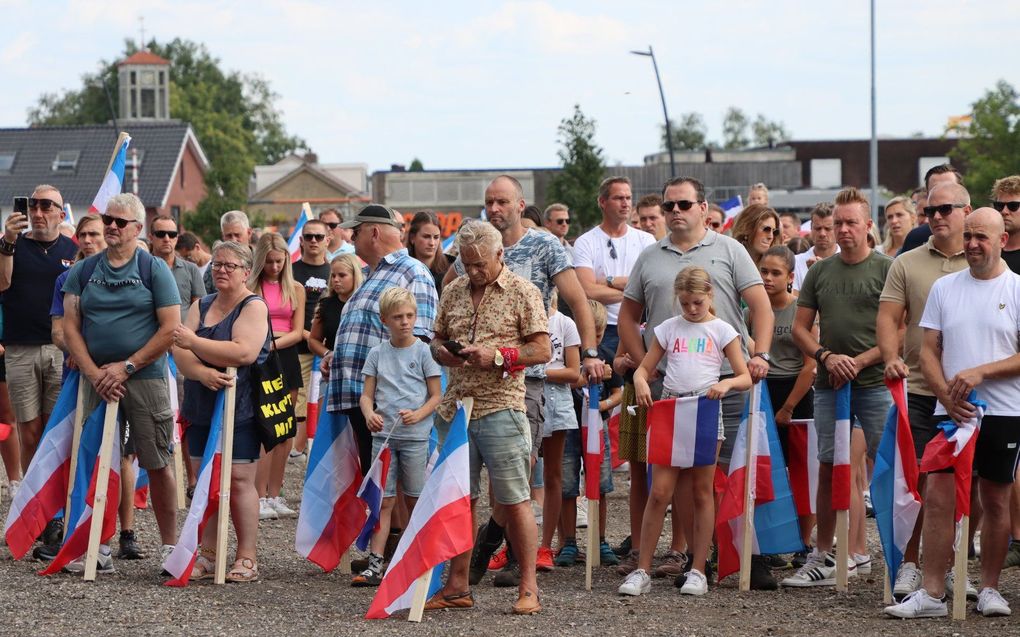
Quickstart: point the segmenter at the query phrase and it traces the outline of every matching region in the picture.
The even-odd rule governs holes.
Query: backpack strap
[[[152,288],[152,275],[153,261],[154,257],[148,252],[139,248],[136,252],[138,261],[138,266],[140,278],[145,288],[151,292]],[[79,287],[83,292],[94,272],[103,253],[100,252],[85,259],[78,276],[78,281]]]
[[[82,262],[82,266],[78,274],[78,286],[82,293],[83,292],[96,268],[98,264],[98,261],[102,253],[101,252],[87,258]]]

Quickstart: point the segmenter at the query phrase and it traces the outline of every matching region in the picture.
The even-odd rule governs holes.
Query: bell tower
[[[125,121],[164,121],[170,119],[169,106],[169,61],[147,50],[141,50],[118,64],[119,94],[119,119]]]

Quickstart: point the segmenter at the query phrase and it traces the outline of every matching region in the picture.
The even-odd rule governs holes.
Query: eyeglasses
[[[101,218],[104,225],[109,226],[112,224],[116,224],[117,227],[121,229],[125,228],[129,223],[137,223],[136,221],[127,219],[113,217],[109,215],[103,214]]]
[[[923,208],[924,215],[928,217],[934,217],[937,211],[942,217],[946,217],[952,213],[953,209],[966,207],[967,204],[950,204],[949,203],[936,206],[927,206]]]
[[[309,241],[322,242],[325,238],[326,235],[322,234],[303,234],[302,237],[305,241]]]
[[[160,230],[153,230],[153,236],[160,239],[170,238],[173,239],[178,237],[178,231]]]
[[[229,262],[225,262],[213,261],[210,265],[213,270],[222,270],[231,273],[235,272],[239,268],[243,267],[242,264],[235,263]]]
[[[569,218],[561,219],[551,220],[558,225],[568,225],[572,222],[571,221]]]
[[[1020,201],[1012,201],[1008,202],[998,201],[993,201],[992,204],[995,210],[999,211],[1001,213],[1004,209],[1008,208],[1009,212],[1017,212],[1020,208]]]
[[[697,201],[683,200],[667,200],[662,202],[661,207],[666,212],[673,212],[674,207],[679,208],[680,211],[687,211],[697,204],[702,203]]]
[[[63,208],[62,204],[54,200],[43,198],[29,198],[28,203],[30,209],[37,209],[43,212],[49,212],[55,208],[58,210],[62,210]]]
[[[616,260],[618,256],[616,249],[611,239],[607,240],[607,247],[609,248],[610,254],[611,259]]]
[[[335,230],[340,224],[340,222],[324,222],[329,228],[331,230]]]

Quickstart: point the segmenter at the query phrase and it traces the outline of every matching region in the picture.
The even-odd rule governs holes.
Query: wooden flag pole
[[[225,583],[228,527],[230,518],[230,493],[235,413],[237,372],[236,367],[228,367],[226,371],[233,380],[232,384],[225,388],[224,410],[222,428],[221,472],[220,477],[216,545],[216,555],[214,583],[220,585]]]
[[[106,172],[103,173],[104,177],[112,168],[120,149],[122,146],[125,140],[130,139],[130,135],[126,132],[121,131],[119,135],[110,158]],[[99,211],[99,213],[105,213],[105,211]]]
[[[414,590],[408,620],[412,622],[420,622],[422,618],[431,582],[432,569],[430,568],[417,579],[414,585]],[[466,422],[470,423],[474,399],[470,397],[466,397],[460,400],[465,412],[465,418]]]
[[[968,575],[967,571],[969,527],[969,515],[963,515],[961,520],[957,539],[955,543],[954,574],[954,589],[953,594],[952,617],[953,621],[962,621],[966,619]]]
[[[753,387],[749,398],[748,415],[745,431],[745,459],[744,491],[742,535],[740,555],[739,586],[739,591],[750,591],[750,572],[753,548],[754,520],[754,508],[756,480],[756,450],[757,428],[756,416],[760,402],[760,383],[756,383]]]
[[[107,402],[101,442],[94,497],[85,562],[84,581],[95,581],[96,577],[98,555],[107,501],[109,475],[112,459],[112,449],[115,442],[119,444],[118,436],[119,430],[117,415],[119,407],[119,401]]]
[[[849,527],[849,511],[845,510],[837,510],[836,515],[836,590],[840,592],[847,592],[848,588],[848,569],[849,549],[848,545]]]
[[[75,413],[73,421],[73,428],[67,494],[65,505],[65,518],[64,537],[66,538],[71,530],[67,521],[71,506],[71,500],[75,479],[82,427],[85,419],[84,410],[84,397],[85,383],[90,382],[82,376],[79,376],[79,380]]]
[[[892,588],[891,576],[892,578],[892,573],[887,569],[884,577],[883,578],[884,583],[883,592],[883,603],[887,604],[891,604],[893,601],[891,586]]]
[[[338,572],[342,575],[348,575],[352,574],[352,561],[351,550],[350,547],[342,553],[340,561],[338,565]]]
[[[187,508],[186,497],[186,486],[187,482],[184,468],[184,464],[183,452],[181,448],[181,442],[179,438],[175,443],[174,448],[173,457],[175,478],[177,487],[177,506],[178,510],[184,510]]]

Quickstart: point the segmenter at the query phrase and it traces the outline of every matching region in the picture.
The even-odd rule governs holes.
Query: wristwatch
[[[591,358],[600,358],[597,348],[587,348],[582,351],[582,359]]]
[[[503,368],[505,361],[503,356],[499,349],[496,349],[495,351],[493,363],[494,367],[499,368]]]
[[[770,357],[768,353],[769,352],[757,352],[759,353],[755,353],[752,357],[759,357],[765,361],[766,363],[770,363]]]
[[[613,288],[614,277],[610,275],[611,276],[606,276],[606,284],[611,288]]]
[[[128,359],[125,363],[125,371],[129,377],[130,376],[133,375],[137,370],[136,366]]]

